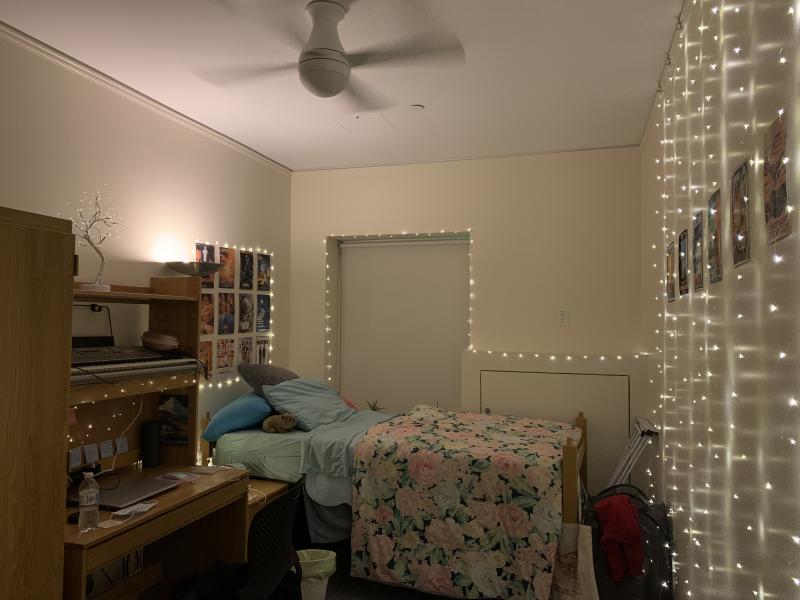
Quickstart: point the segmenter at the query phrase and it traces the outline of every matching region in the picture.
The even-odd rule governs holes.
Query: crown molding
[[[171,108],[117,80],[73,58],[5,23],[0,20],[0,37],[46,60],[82,77],[155,113],[262,163],[284,174],[291,174],[291,170],[257,151]]]

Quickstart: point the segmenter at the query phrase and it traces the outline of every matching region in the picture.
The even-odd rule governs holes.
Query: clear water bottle
[[[79,515],[78,526],[81,533],[87,532],[97,528],[99,521],[99,487],[92,472],[84,472],[84,479],[79,488]]]

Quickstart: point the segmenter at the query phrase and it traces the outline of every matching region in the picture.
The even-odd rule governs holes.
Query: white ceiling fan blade
[[[462,64],[466,61],[463,46],[455,35],[445,32],[428,32],[395,43],[380,44],[370,47],[364,48],[352,53],[348,53],[348,58],[353,68],[358,67],[376,65],[399,65],[422,66],[428,64]]]
[[[347,85],[341,95],[349,105],[353,112],[371,112],[384,110],[394,105],[380,94],[361,82],[359,82],[351,75]]]
[[[248,82],[255,79],[297,70],[297,62],[291,62],[278,65],[248,65],[197,69],[192,71],[197,76],[207,82],[219,86],[224,86]]]

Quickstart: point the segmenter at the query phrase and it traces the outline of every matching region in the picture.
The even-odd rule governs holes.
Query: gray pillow
[[[305,378],[298,378],[273,386],[265,386],[263,390],[270,405],[275,411],[284,414],[288,413],[294,415],[297,420],[297,428],[306,431],[311,431],[320,426],[340,421],[344,421],[356,412],[345,404],[334,388],[321,382]]]
[[[266,399],[263,389],[263,385],[272,386],[277,385],[283,382],[299,378],[297,374],[287,369],[280,367],[271,365],[239,364],[238,371],[242,378],[252,387],[254,392]]]

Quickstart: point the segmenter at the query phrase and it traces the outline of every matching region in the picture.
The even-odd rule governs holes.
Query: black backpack
[[[646,495],[636,487],[628,484],[620,484],[608,488],[590,499],[585,518],[585,524],[592,527],[593,551],[593,559],[598,592],[601,600],[673,600],[672,563],[672,546],[673,538],[672,523],[666,506],[662,503],[650,504]],[[602,536],[602,528],[593,507],[599,500],[617,495],[627,495],[638,512],[644,550],[644,575],[631,577],[620,583],[613,582],[609,571],[604,552],[600,544]]]

